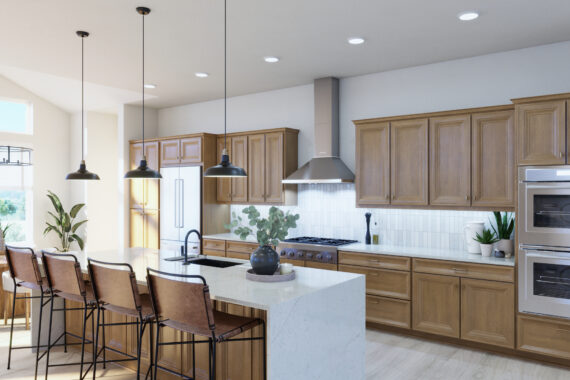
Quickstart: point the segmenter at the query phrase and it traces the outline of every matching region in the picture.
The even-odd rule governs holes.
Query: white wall
[[[560,43],[404,69],[341,79],[340,86],[340,116],[341,138],[340,155],[344,162],[353,170],[355,158],[354,127],[352,120],[376,117],[504,104],[508,104],[512,98],[570,91],[570,71],[567,66],[570,61],[570,42]],[[306,85],[286,89],[231,98],[228,104],[228,124],[230,132],[279,127],[300,128],[299,163],[303,163],[313,155],[313,85]],[[162,109],[158,111],[159,136],[198,132],[223,133],[223,103],[220,100]]]
[[[5,78],[0,75],[0,97],[30,101],[33,108],[33,135],[29,136],[16,134],[0,133],[0,145],[11,144],[17,144],[33,148],[33,215],[34,243],[38,249],[53,246],[58,242],[53,236],[43,236],[47,211],[53,209],[46,195],[48,189],[57,194],[65,204],[69,198],[69,187],[64,178],[71,168],[69,161],[69,143],[70,115],[62,110],[56,107],[44,99],[37,96]]]

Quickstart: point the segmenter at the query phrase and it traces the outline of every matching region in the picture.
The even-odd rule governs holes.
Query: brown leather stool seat
[[[149,294],[140,294],[140,305],[141,309],[140,313],[144,320],[150,320],[154,318],[154,313],[153,311]],[[104,307],[107,310],[121,314],[133,317],[139,317],[139,311],[135,309],[127,308],[111,304],[105,304]]]

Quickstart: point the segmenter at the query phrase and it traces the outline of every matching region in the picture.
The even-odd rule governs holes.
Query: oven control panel
[[[320,246],[315,245],[309,246],[296,246],[293,244],[280,243],[277,248],[277,251],[281,257],[291,260],[301,260],[335,264],[338,262],[338,257],[336,248],[332,247]]]

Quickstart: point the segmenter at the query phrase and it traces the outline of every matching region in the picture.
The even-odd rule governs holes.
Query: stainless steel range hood
[[[335,183],[354,182],[354,175],[348,167],[340,160],[339,155],[339,83],[337,78],[329,77],[314,80],[315,127],[315,157],[306,163],[296,171],[281,182],[288,184],[315,183]]]

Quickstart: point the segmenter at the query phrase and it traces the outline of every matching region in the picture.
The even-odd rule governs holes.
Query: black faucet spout
[[[198,230],[194,229],[188,231],[185,237],[184,244],[184,264],[188,264],[188,239],[191,234],[195,233],[198,237],[200,245],[200,249],[202,245],[202,236],[201,234]]]

